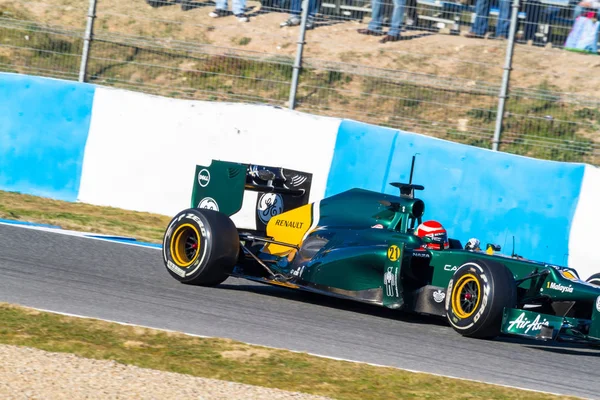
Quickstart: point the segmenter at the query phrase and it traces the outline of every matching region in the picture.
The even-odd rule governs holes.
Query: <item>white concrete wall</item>
[[[286,167],[313,173],[313,183],[310,202],[323,197],[333,154],[340,119],[315,116],[270,106],[192,101],[165,98],[117,89],[96,88],[90,128],[85,152],[78,200],[87,203],[171,215],[189,206],[196,164],[209,165],[212,159]]]
[[[581,187],[580,195],[576,210],[571,224],[571,228],[569,240],[569,258],[568,263],[569,267],[575,268],[582,279],[586,279],[590,276],[596,273],[600,273],[600,168],[586,165]]]

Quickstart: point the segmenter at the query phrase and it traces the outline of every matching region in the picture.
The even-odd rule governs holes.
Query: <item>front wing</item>
[[[600,345],[600,307],[594,307],[591,320],[557,316],[544,314],[529,310],[510,308],[505,308],[503,316],[501,332],[507,335],[525,337],[539,340],[550,340],[578,342],[596,345]]]

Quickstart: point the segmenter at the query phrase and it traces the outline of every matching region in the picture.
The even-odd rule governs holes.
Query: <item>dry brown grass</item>
[[[193,337],[182,334],[174,334],[156,330],[122,325],[91,319],[82,319],[48,313],[32,314],[26,308],[0,304],[0,343],[38,348],[46,351],[70,353],[93,359],[113,360],[120,363],[159,370],[306,393],[351,400],[388,398],[392,396],[396,398],[493,399],[517,399],[530,400],[560,398],[552,395],[480,383],[357,363],[327,359],[289,351],[249,345],[231,340]],[[568,400],[576,397],[561,397]]]
[[[379,68],[401,69],[414,72],[500,83],[505,53],[506,41],[468,39],[463,37],[440,34],[430,35],[425,31],[409,31],[405,35],[426,35],[413,40],[384,44],[378,43],[376,38],[356,34],[356,29],[364,25],[356,21],[336,22],[307,32],[306,57],[324,60],[339,61]],[[177,4],[152,9],[145,1],[98,0],[95,28],[98,34],[114,33],[152,37],[166,42],[177,40],[199,45],[204,44],[227,47],[237,47],[265,54],[294,56],[298,34],[298,27],[280,29],[279,25],[288,15],[280,12],[260,13],[260,2],[247,1],[252,16],[250,23],[240,24],[232,17],[213,19],[207,15],[213,6],[199,1],[199,7],[184,13]],[[589,73],[600,66],[600,59],[589,55],[570,52],[557,48],[541,48],[518,44],[515,50],[513,78],[517,87],[535,86],[551,80],[559,89],[600,98],[600,75]],[[18,16],[38,22],[84,30],[87,3],[73,0],[48,0],[30,1],[0,0],[0,10],[9,9]]]
[[[170,217],[161,215],[131,211],[108,207],[100,207],[82,203],[74,203],[9,192],[0,191],[0,219],[8,219],[61,226],[64,229],[115,235],[130,236],[142,241],[160,243]]]

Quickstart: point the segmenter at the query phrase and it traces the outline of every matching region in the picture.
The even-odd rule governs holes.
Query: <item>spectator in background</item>
[[[404,12],[406,0],[393,0],[393,11],[390,29],[380,41],[380,43],[385,43],[391,41],[395,41],[402,40],[401,33],[401,28],[404,18]],[[384,15],[385,5],[384,0],[371,0],[372,8],[372,18],[367,28],[365,29],[358,29],[358,33],[361,34],[377,36],[383,36],[384,34],[382,30],[382,22]]]
[[[537,41],[536,33],[538,29],[538,25],[542,14],[542,4],[537,0],[523,0],[520,4],[525,14],[525,19],[523,27],[523,36],[517,39],[523,39],[526,41]],[[507,38],[512,15],[512,0],[500,0],[500,16],[499,16],[496,28],[496,37],[500,37]]]
[[[291,0],[291,4],[290,15],[288,19],[280,24],[280,27],[296,26],[301,24],[301,14],[302,0]],[[319,7],[317,0],[309,0],[309,13],[307,19],[306,25],[306,29],[314,29],[314,17]]]
[[[246,0],[232,0],[232,10],[234,15],[239,22],[248,22],[249,18],[245,14]],[[210,12],[209,15],[210,17],[217,18],[223,17],[229,15],[229,13],[227,10],[228,0],[216,0],[216,6],[215,10]]]
[[[475,7],[476,18],[469,32],[465,34],[465,37],[472,38],[482,38],[487,34],[488,30],[489,16],[491,4],[491,0],[477,0]],[[496,37],[500,38],[501,37],[506,38],[508,35],[508,27],[510,24],[511,0],[500,0],[500,7],[497,26],[496,24]]]
[[[593,8],[593,12],[597,12],[600,7],[600,1],[581,1],[575,6],[573,14],[573,20],[576,20],[580,15],[589,10],[591,11]]]
[[[512,0],[500,0],[499,7],[499,14],[496,27],[496,38],[508,38],[508,34],[510,26],[511,21],[512,9]]]
[[[536,41],[536,34],[541,13],[541,3],[537,0],[523,0],[520,4],[522,11],[525,11],[524,31],[522,39],[529,41]],[[477,0],[476,5],[476,19],[471,29],[465,36],[471,38],[482,37],[486,35],[488,28],[490,5],[490,0]],[[504,39],[508,38],[508,32],[510,27],[512,12],[512,0],[499,0],[499,14],[496,25],[495,34],[495,38]]]

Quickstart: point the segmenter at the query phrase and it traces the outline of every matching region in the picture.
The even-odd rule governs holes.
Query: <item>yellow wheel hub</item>
[[[459,318],[464,319],[469,317],[475,313],[480,302],[481,292],[480,284],[474,274],[466,274],[457,281],[451,296],[452,308],[455,313]]]
[[[170,248],[171,255],[175,264],[180,267],[185,268],[189,266],[195,262],[199,256],[200,252],[200,234],[197,228],[190,224],[183,224],[176,229],[172,237]]]

